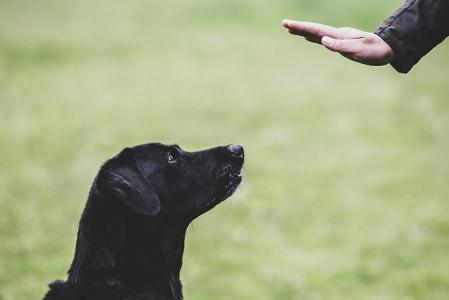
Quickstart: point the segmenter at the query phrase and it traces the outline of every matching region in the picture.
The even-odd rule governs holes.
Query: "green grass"
[[[78,220],[91,182],[102,162],[126,146],[150,141],[175,142],[190,150],[231,143],[243,143],[247,154],[244,185],[231,200],[194,222],[188,234],[182,275],[187,300],[271,299],[446,300],[449,293],[449,79],[448,74],[449,44],[440,45],[407,76],[398,75],[390,67],[371,68],[353,63],[286,34],[279,24],[283,17],[321,21],[340,26],[349,25],[371,31],[400,1],[380,1],[361,3],[355,0],[207,1],[70,1],[48,0],[42,1],[0,0],[0,300],[40,300],[49,281],[64,277],[72,257]]]

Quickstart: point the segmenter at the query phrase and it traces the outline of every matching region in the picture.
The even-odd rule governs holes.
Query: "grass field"
[[[289,35],[279,26],[282,18],[306,19],[373,30],[401,1],[312,0],[180,1],[120,1],[0,0],[0,300],[40,300],[49,281],[64,277],[73,255],[77,223],[91,182],[100,164],[124,147],[149,141],[175,142],[191,150],[232,143],[244,144],[246,152],[245,184],[233,198],[193,224],[188,233],[182,276],[186,299],[201,300],[257,299],[346,300],[447,300],[449,295],[449,44],[441,45],[407,76],[396,74],[391,67],[374,68],[358,65]]]

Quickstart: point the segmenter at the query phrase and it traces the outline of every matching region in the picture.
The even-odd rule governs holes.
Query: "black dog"
[[[178,300],[183,298],[180,277],[186,229],[192,220],[211,209],[232,194],[242,181],[240,173],[243,165],[244,155],[243,148],[239,145],[232,145],[195,152],[186,152],[176,145],[171,146],[155,143],[125,149],[102,166],[92,185],[85,208],[80,221],[75,253],[73,261],[68,273],[68,281],[54,281],[43,300]]]

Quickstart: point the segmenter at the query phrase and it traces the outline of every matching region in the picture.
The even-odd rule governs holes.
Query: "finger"
[[[283,20],[282,25],[288,29],[291,34],[303,36],[313,36],[319,38],[324,37],[322,36],[327,36],[335,38],[340,38],[342,34],[341,30],[337,28],[331,26],[315,23],[299,21],[287,20]]]
[[[326,36],[322,38],[321,43],[328,49],[332,51],[343,53],[356,53],[360,51],[362,47],[362,43],[361,43],[360,39],[336,39]]]
[[[310,42],[314,43],[321,44],[321,38],[309,37],[306,36],[305,39]]]
[[[303,34],[305,35],[299,35],[303,37],[307,40],[307,41],[315,43],[321,44],[321,37],[320,37],[309,35]],[[289,28],[289,33],[294,34],[290,29]]]

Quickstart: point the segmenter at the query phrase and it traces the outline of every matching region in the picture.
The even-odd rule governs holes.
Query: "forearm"
[[[425,55],[448,36],[449,32],[449,0],[408,0],[389,17],[376,29],[375,33],[381,37],[392,49],[394,53],[394,58],[390,64],[399,72],[406,73]]]

